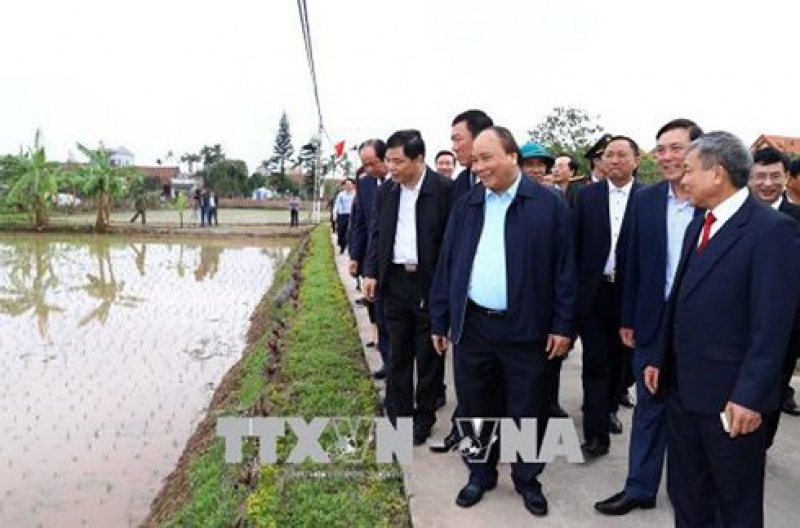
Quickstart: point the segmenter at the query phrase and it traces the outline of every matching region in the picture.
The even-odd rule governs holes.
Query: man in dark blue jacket
[[[606,180],[586,186],[578,192],[573,212],[573,217],[576,233],[576,257],[579,285],[577,307],[578,329],[582,344],[582,369],[585,453],[594,458],[608,454],[611,432],[622,433],[622,427],[616,415],[621,379],[629,354],[619,337],[620,290],[616,277],[617,273],[616,250],[628,201],[640,186],[633,178],[636,170],[639,151],[637,144],[630,138],[623,136],[610,137],[604,149],[602,163],[606,171]]]
[[[455,179],[453,193],[454,203],[461,196],[466,193],[475,185],[480,183],[471,168],[472,158],[473,142],[480,132],[493,125],[492,119],[482,110],[470,109],[457,115],[452,121],[451,138],[453,150],[459,164],[464,168]]]
[[[359,148],[359,153],[365,173],[357,182],[357,190],[351,215],[349,249],[350,257],[349,272],[353,277],[357,277],[363,273],[364,262],[367,254],[369,238],[369,227],[374,211],[375,196],[380,186],[384,184],[388,173],[388,168],[385,163],[386,144],[382,139],[370,139],[363,142]],[[377,379],[384,379],[386,375],[386,367],[389,362],[390,344],[381,300],[379,296],[374,302],[365,301],[370,314],[370,320],[374,322],[378,330],[378,338],[377,347],[384,365],[372,375]]]
[[[652,508],[660,485],[666,446],[666,422],[663,402],[653,397],[644,386],[642,378],[647,350],[657,345],[667,298],[672,287],[686,228],[699,211],[689,203],[688,196],[681,186],[684,153],[689,143],[701,135],[703,131],[693,122],[686,119],[676,119],[664,125],[657,133],[656,159],[664,180],[651,187],[640,190],[631,199],[625,219],[627,235],[626,240],[620,242],[618,256],[622,294],[620,333],[623,343],[634,350],[633,371],[636,381],[636,404],[633,414],[629,448],[628,474],[624,490],[594,505],[597,510],[608,515],[623,515],[636,508]]]
[[[780,374],[798,300],[798,279],[795,267],[800,258],[797,230],[794,220],[756,201],[748,194],[747,185],[753,159],[747,147],[735,136],[726,132],[706,133],[689,145],[685,157],[685,172],[682,182],[694,206],[708,210],[704,216],[697,217],[687,228],[681,259],[666,310],[662,345],[649,357],[643,378],[650,392],[666,395],[667,417],[667,484],[677,527],[724,526],[763,526],[765,462],[766,458],[764,416],[778,406]]]
[[[472,166],[484,185],[472,188],[455,206],[449,221],[431,293],[432,336],[436,350],[444,354],[451,339],[454,344],[454,369],[460,421],[470,438],[480,438],[482,448],[477,457],[464,455],[470,474],[467,485],[459,492],[455,503],[466,508],[480,501],[485,491],[493,489],[497,481],[498,442],[492,442],[486,426],[477,435],[471,428],[469,419],[486,417],[537,418],[543,423],[547,416],[547,361],[565,355],[574,333],[573,317],[576,288],[571,227],[567,205],[553,193],[522,175],[518,166],[519,149],[511,133],[505,128],[492,126],[481,132],[475,142]],[[512,478],[526,508],[538,516],[547,514],[547,503],[537,478],[542,469],[542,464],[520,462],[512,464]]]

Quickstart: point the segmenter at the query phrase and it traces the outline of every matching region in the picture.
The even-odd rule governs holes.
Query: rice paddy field
[[[274,272],[296,242],[222,239],[205,241],[103,237],[66,238],[62,236],[0,235],[0,522],[0,526],[127,526],[141,523],[164,477],[172,470],[193,430],[204,414],[217,383],[241,355],[251,313],[270,286]]]

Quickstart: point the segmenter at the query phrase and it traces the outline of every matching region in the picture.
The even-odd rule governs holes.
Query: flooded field
[[[163,478],[171,471],[223,374],[237,361],[244,346],[250,314],[271,284],[274,271],[289,251],[291,242],[271,242],[264,247],[252,247],[257,238],[238,243],[227,240],[200,242],[98,238],[14,237],[0,235],[0,490],[0,526],[130,526],[143,520]]]

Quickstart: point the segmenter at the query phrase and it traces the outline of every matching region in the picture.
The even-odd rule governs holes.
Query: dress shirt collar
[[[609,180],[608,183],[610,193],[616,193],[614,192],[620,193],[626,196],[630,194],[634,180],[633,177],[628,183],[621,187],[618,187]]]
[[[424,181],[427,170],[427,166],[424,166],[420,177],[417,183],[412,188],[404,184],[401,184],[402,189],[413,193],[418,194]]]
[[[739,210],[746,200],[749,194],[749,189],[745,186],[719,204],[711,211],[716,219],[716,224],[720,226],[720,227],[725,223]]]
[[[521,178],[521,173],[518,172],[515,180],[510,187],[501,193],[497,193],[487,187],[485,191],[486,200],[492,197],[501,198],[508,197],[510,201],[514,199],[517,193],[520,184]]]
[[[784,199],[784,198],[781,194],[781,196],[771,204],[770,204],[773,209],[777,211],[780,207],[781,206]]]

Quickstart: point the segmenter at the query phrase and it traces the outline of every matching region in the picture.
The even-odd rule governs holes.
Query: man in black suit
[[[776,210],[791,217],[800,224],[800,206],[788,202],[783,193],[786,184],[790,161],[785,154],[771,147],[758,150],[754,154],[754,164],[749,181],[749,186],[753,197]],[[767,429],[767,448],[772,445],[780,420],[781,410],[791,415],[796,415],[800,414],[794,399],[794,394],[790,384],[797,360],[800,347],[800,312],[795,316],[795,324],[789,344],[781,378],[781,404],[780,408],[768,414],[765,421]]]
[[[642,189],[631,198],[626,213],[626,240],[620,243],[621,266],[618,267],[622,296],[620,337],[625,345],[634,349],[633,370],[636,381],[637,402],[633,413],[629,449],[627,478],[623,490],[595,504],[595,509],[606,515],[623,515],[637,508],[648,509],[654,507],[662,476],[666,446],[666,424],[664,403],[645,390],[642,377],[648,350],[658,345],[666,301],[673,284],[686,227],[700,211],[692,206],[680,183],[683,175],[683,155],[690,142],[702,134],[702,130],[691,120],[677,119],[664,125],[656,134],[656,160],[664,180],[650,187]]]
[[[573,183],[576,179],[579,166],[574,157],[568,154],[562,154],[556,157],[552,170],[555,185],[558,190],[562,192],[570,208],[574,207],[575,197],[580,187],[580,183]]]
[[[414,417],[414,445],[422,445],[430,434],[435,418],[435,401],[439,387],[435,379],[443,361],[433,348],[430,338],[431,321],[428,302],[429,292],[452,203],[452,181],[428,168],[425,163],[425,143],[417,130],[399,130],[387,139],[386,160],[394,183],[382,186],[376,196],[375,211],[370,228],[370,239],[364,273],[364,295],[371,300],[378,294],[382,297],[391,346],[390,366],[387,381],[387,392],[390,402],[389,416],[393,420],[399,417]],[[415,363],[417,375],[416,392],[414,388]]]
[[[762,423],[764,416],[778,407],[780,374],[798,300],[797,264],[800,254],[796,222],[753,199],[746,188],[752,167],[752,156],[740,139],[728,132],[710,132],[693,141],[686,150],[683,183],[693,205],[707,211],[693,220],[687,229],[674,286],[667,305],[662,346],[655,348],[643,375],[649,391],[667,397],[667,486],[678,527],[734,526],[753,527],[764,526],[765,428]]]
[[[359,147],[359,153],[364,171],[363,176],[357,180],[357,190],[351,214],[349,249],[350,256],[349,273],[354,277],[362,276],[364,261],[366,257],[369,237],[369,225],[374,212],[374,204],[376,193],[385,180],[388,173],[388,168],[385,163],[386,143],[380,139],[370,139],[363,142]],[[378,332],[377,348],[383,361],[383,366],[372,375],[377,379],[386,379],[386,368],[389,362],[390,344],[381,301],[379,297],[373,302],[366,302],[371,321],[376,325]]]
[[[464,168],[459,174],[456,179],[453,193],[455,202],[459,197],[466,193],[475,185],[479,183],[478,179],[471,169],[473,142],[480,132],[493,125],[492,119],[482,110],[470,109],[457,115],[452,122],[451,134],[452,148],[458,162]]]
[[[621,433],[623,427],[616,416],[620,380],[626,355],[631,353],[619,338],[620,291],[616,280],[617,266],[616,250],[629,197],[638,189],[639,185],[633,179],[639,153],[638,145],[629,137],[615,136],[610,138],[604,150],[602,163],[606,171],[606,180],[589,185],[579,191],[573,212],[576,235],[576,253],[579,286],[577,303],[578,329],[583,348],[583,371],[584,453],[591,458],[607,455],[610,443],[609,432]]]
[[[475,139],[480,132],[493,125],[492,119],[483,110],[471,109],[458,114],[453,120],[451,126],[451,132],[452,150],[460,166],[465,167],[454,180],[453,199],[453,204],[474,186],[480,184],[478,177],[471,171],[473,144]],[[430,446],[431,451],[437,453],[446,453],[454,449],[460,441],[460,436],[454,419],[458,414],[458,404],[454,410],[451,430],[442,442]],[[442,380],[440,397],[443,401],[445,392],[444,377],[445,363],[443,358],[440,373],[436,376]]]

